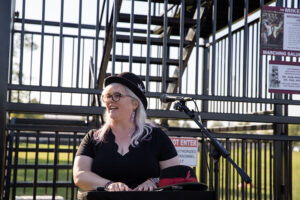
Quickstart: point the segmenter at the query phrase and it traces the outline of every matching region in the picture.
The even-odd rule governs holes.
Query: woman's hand
[[[132,191],[132,189],[130,188],[125,184],[121,182],[114,182],[110,184],[106,187],[106,191]]]
[[[135,191],[153,191],[156,187],[157,189],[156,183],[155,185],[154,181],[147,179],[149,180],[147,180],[138,186],[134,189],[132,190]]]

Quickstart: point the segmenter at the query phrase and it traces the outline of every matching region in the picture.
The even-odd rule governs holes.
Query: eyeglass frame
[[[101,99],[105,104],[108,100],[109,99],[110,99],[114,102],[118,102],[121,98],[122,97],[129,97],[133,98],[132,96],[123,94],[119,92],[115,92],[111,95],[101,95]],[[104,100],[104,96],[108,96],[106,97],[107,101]],[[119,95],[117,96],[117,100],[115,99],[116,97],[115,95]]]

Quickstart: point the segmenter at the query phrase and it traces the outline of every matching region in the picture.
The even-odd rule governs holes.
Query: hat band
[[[159,183],[159,187],[160,187],[176,184],[190,182],[197,182],[197,178],[193,177],[187,178],[183,178],[179,177],[177,178],[168,178],[160,179]]]

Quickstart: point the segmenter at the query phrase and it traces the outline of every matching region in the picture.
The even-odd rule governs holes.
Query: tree
[[[39,103],[37,99],[35,98],[30,98],[30,92],[22,91],[19,91],[15,92],[11,92],[10,95],[10,101],[12,102],[16,102],[25,103],[27,99],[31,103]],[[16,61],[13,63],[12,72],[12,82],[18,82],[19,76],[19,72],[14,70],[16,68],[21,64],[18,62],[17,55],[15,51],[16,48],[21,48],[21,41],[20,39],[16,39],[15,41],[14,39],[14,48],[13,57],[16,58],[12,60]],[[38,45],[34,43],[33,38],[26,34],[24,36],[24,49],[28,49],[33,51],[37,49],[38,49]],[[33,118],[40,119],[45,117],[41,114],[14,113],[10,113],[10,118]],[[26,77],[23,73],[22,76],[25,80],[27,78]]]

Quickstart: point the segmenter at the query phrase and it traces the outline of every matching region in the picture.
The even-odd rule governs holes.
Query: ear
[[[136,100],[134,100],[133,103],[134,110],[136,110],[138,108],[139,104],[140,103]]]

